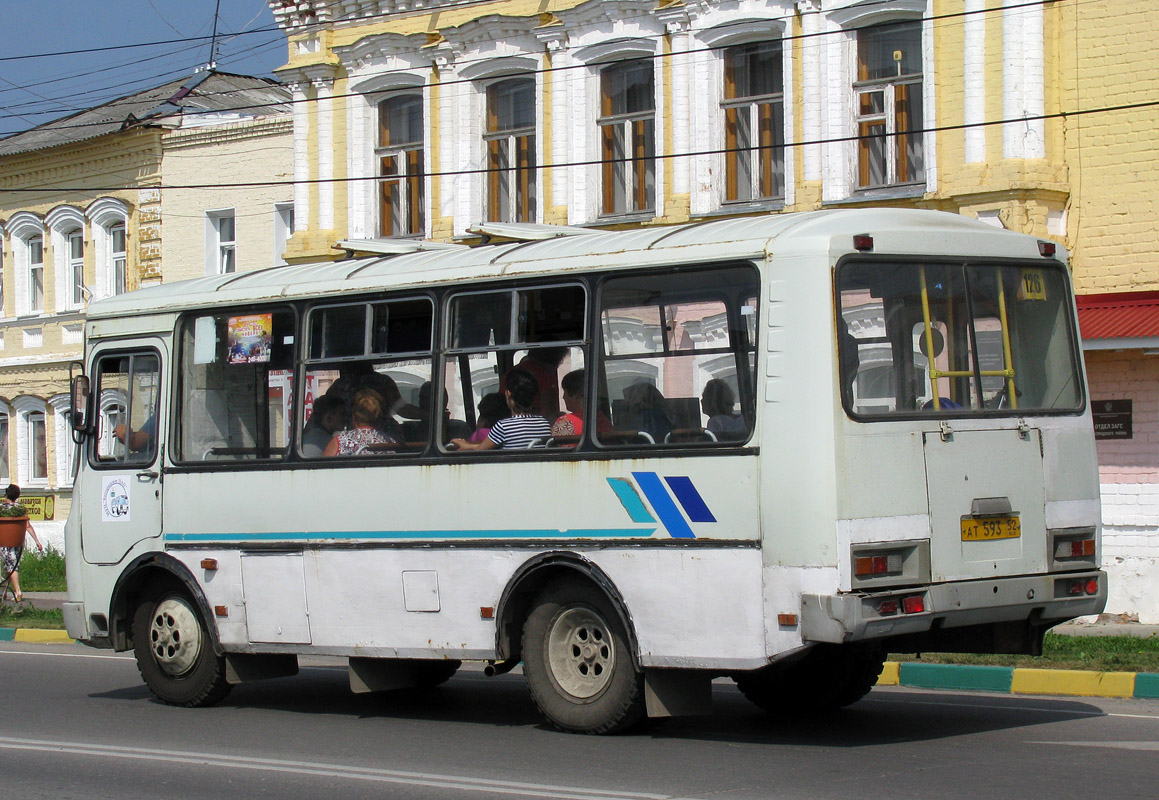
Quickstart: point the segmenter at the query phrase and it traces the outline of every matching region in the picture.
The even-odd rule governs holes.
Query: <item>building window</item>
[[[536,214],[535,197],[536,176],[535,145],[535,131],[536,115],[534,79],[516,78],[489,85],[486,92],[487,110],[485,141],[487,152],[487,219],[491,221],[510,222],[533,222]]]
[[[422,94],[409,94],[389,98],[378,104],[378,146],[375,151],[380,179],[379,202],[379,232],[381,236],[421,236],[425,230],[424,207],[424,168]]]
[[[232,209],[224,211],[208,213],[208,225],[209,240],[207,250],[207,255],[211,260],[208,265],[210,274],[228,274],[236,272],[236,255],[235,220],[234,211]]]
[[[127,289],[127,264],[126,231],[124,224],[112,226],[109,230],[109,258],[108,273],[110,277],[110,292],[115,295],[125,293]]]
[[[26,472],[21,477],[21,482],[30,485],[46,486],[48,477],[47,456],[47,443],[45,414],[43,410],[28,411],[23,417],[23,434],[20,438],[23,452],[22,462]]]
[[[4,303],[5,299],[4,282],[4,249],[2,236],[0,236],[0,317],[5,316]]]
[[[282,265],[286,264],[284,256],[289,238],[293,235],[294,227],[294,204],[290,203],[277,203],[274,207],[274,247],[275,263]]]
[[[741,202],[784,198],[784,121],[782,48],[780,42],[762,42],[727,48],[724,52],[725,81],[724,100],[726,163],[726,202]]]
[[[68,272],[70,284],[70,301],[73,306],[79,306],[83,304],[84,298],[84,237],[83,232],[78,230],[67,234]]]
[[[9,459],[9,416],[5,413],[0,415],[0,483],[6,485],[10,482]]]
[[[919,184],[925,182],[923,133],[921,23],[915,21],[874,26],[857,30],[857,79],[854,85],[858,146],[858,188],[867,189],[906,184]]]
[[[44,311],[44,283],[43,236],[35,236],[27,239],[29,290],[29,311],[33,313]]]
[[[608,215],[646,212],[654,209],[656,189],[655,114],[653,66],[652,60],[634,60],[616,63],[601,70],[601,115],[598,121],[601,146],[602,174],[602,213]]]

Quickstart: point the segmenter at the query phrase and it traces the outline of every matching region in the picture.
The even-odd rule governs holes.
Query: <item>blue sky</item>
[[[100,103],[188,75],[208,62],[217,0],[0,0],[0,136],[8,135]],[[286,60],[285,38],[276,25],[266,0],[220,0],[218,70],[267,77]],[[109,51],[54,55],[45,54],[147,44]]]

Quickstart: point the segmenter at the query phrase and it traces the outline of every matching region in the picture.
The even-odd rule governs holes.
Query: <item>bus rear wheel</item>
[[[774,664],[763,669],[734,675],[734,679],[743,695],[757,706],[770,713],[795,713],[838,709],[855,703],[867,694],[875,684],[883,666],[883,655],[877,647],[819,645],[803,658],[786,664]]]
[[[551,724],[563,731],[590,734],[616,733],[632,727],[644,718],[643,677],[633,665],[626,631],[611,603],[604,594],[591,585],[581,581],[566,581],[547,587],[537,598],[524,628],[523,649],[524,673],[533,701]]]
[[[183,589],[170,589],[143,598],[135,611],[132,628],[135,654],[138,668],[147,686],[157,698],[168,704],[186,707],[197,707],[211,705],[221,700],[229,693],[231,686],[226,680],[224,659],[215,653],[206,625],[194,602]]]

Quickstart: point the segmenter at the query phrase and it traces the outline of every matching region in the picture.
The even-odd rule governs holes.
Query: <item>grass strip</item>
[[[61,609],[38,609],[26,603],[23,608],[10,603],[0,606],[0,627],[9,628],[26,628],[64,630],[63,615]]]
[[[1043,656],[957,654],[947,653],[889,654],[888,660],[934,664],[951,664],[1065,670],[1086,670],[1104,672],[1136,672],[1159,673],[1159,637],[1105,636],[1076,636],[1048,633],[1044,639]]]

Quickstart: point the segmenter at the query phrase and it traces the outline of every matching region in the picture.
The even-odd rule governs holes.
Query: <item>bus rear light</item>
[[[872,251],[874,246],[872,236],[867,234],[860,234],[853,237],[854,248],[859,251],[864,252]]]
[[[921,613],[925,611],[924,604],[924,597],[921,595],[904,597],[901,601],[903,612],[908,614],[917,613]]]
[[[1093,537],[1082,539],[1061,540],[1056,543],[1055,552],[1055,558],[1087,558],[1095,556],[1095,541]]]
[[[897,613],[899,609],[899,601],[895,599],[882,600],[878,608],[880,615],[892,615]]]
[[[883,575],[902,572],[905,557],[900,553],[887,553],[870,556],[860,556],[855,559],[855,575],[862,577],[874,575]]]
[[[1093,579],[1088,579],[1085,585],[1085,591],[1087,595],[1094,595],[1098,594],[1099,586],[1097,579],[1091,578]]]
[[[1044,257],[1053,257],[1056,252],[1056,244],[1053,242],[1039,240],[1038,247],[1040,254]]]

